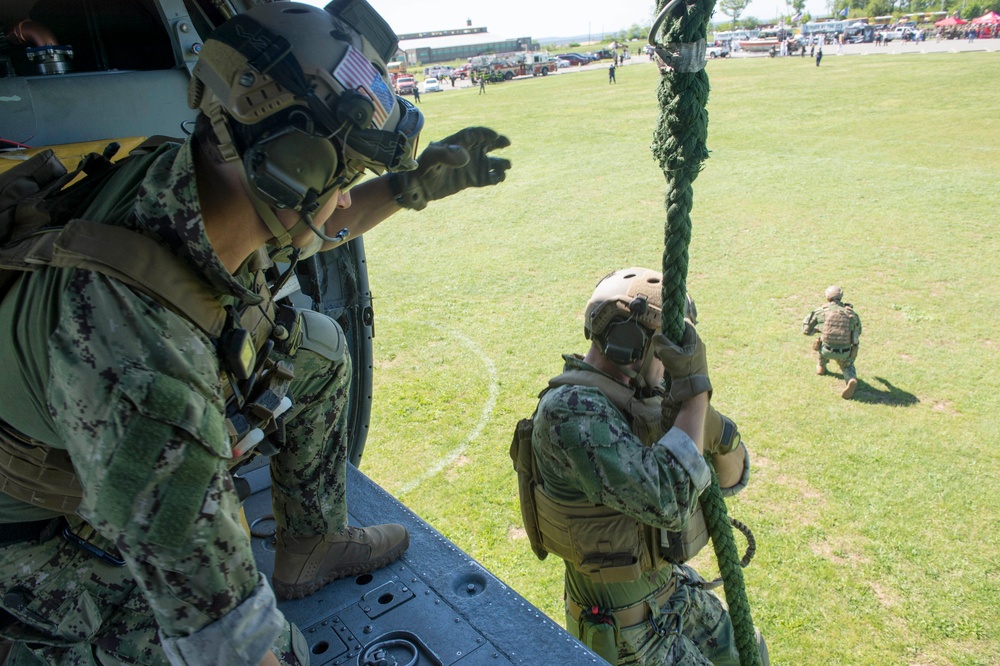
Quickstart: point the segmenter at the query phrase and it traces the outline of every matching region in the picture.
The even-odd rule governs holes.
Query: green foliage
[[[752,451],[753,477],[746,491],[728,502],[730,514],[753,527],[758,555],[745,573],[755,623],[765,631],[774,664],[897,665],[995,665],[1000,646],[1000,397],[997,270],[1000,151],[996,139],[1000,89],[991,82],[1000,64],[1000,53],[827,57],[819,69],[807,58],[747,58],[710,61],[709,159],[695,184],[689,281],[712,366],[713,404],[737,421]],[[404,211],[365,236],[376,321],[374,406],[363,470],[559,623],[563,623],[561,562],[535,559],[521,530],[515,476],[507,453],[515,421],[531,413],[540,389],[561,367],[560,353],[584,352],[582,308],[597,279],[616,267],[658,264],[663,249],[664,179],[648,149],[657,117],[657,69],[643,59],[634,59],[609,87],[603,68],[493,86],[486,97],[468,89],[424,97],[425,144],[471,124],[485,124],[509,134],[513,167],[505,183],[435,202],[423,213]],[[816,377],[810,341],[799,333],[800,322],[833,282],[841,285],[865,323],[857,369],[861,384],[853,401],[841,400],[839,375]],[[710,574],[714,563],[703,553],[697,567]]]
[[[718,6],[721,11],[728,16],[732,17],[734,26],[736,25],[740,16],[750,4],[750,0],[719,0]]]
[[[629,27],[621,30],[613,37],[618,40],[624,42],[634,39],[641,39],[645,40],[648,36],[651,24],[646,24],[642,25],[634,23]]]
[[[884,16],[889,14],[892,10],[892,2],[889,0],[870,0],[864,10],[865,15],[869,17]]]
[[[962,19],[970,20],[987,13],[989,10],[986,9],[985,5],[976,2],[964,5],[961,14]]]

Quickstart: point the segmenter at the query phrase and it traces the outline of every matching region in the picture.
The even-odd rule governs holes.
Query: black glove
[[[692,324],[688,320],[681,345],[676,345],[661,333],[653,336],[654,354],[663,363],[665,371],[671,378],[669,396],[670,402],[679,403],[702,392],[710,392],[712,388],[709,378],[705,347]]]
[[[496,184],[503,181],[511,164],[509,160],[488,155],[490,151],[510,146],[510,140],[487,127],[468,127],[440,141],[431,143],[419,156],[417,170],[390,174],[390,182],[397,201],[402,207],[417,210],[423,210],[428,202],[449,196],[468,187],[482,187]]]

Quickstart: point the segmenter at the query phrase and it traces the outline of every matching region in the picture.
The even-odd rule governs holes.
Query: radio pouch
[[[579,620],[579,634],[580,640],[603,659],[612,665],[618,663],[618,643],[619,629],[617,621],[613,614],[601,612],[597,607],[590,609],[584,609]]]

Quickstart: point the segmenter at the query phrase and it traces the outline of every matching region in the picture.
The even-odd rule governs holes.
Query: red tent
[[[1000,23],[1000,15],[992,11],[984,15],[971,20],[971,23],[978,24]]]
[[[968,22],[962,19],[949,16],[949,17],[941,20],[934,23],[935,26],[942,27],[954,26],[959,25],[965,24]]]

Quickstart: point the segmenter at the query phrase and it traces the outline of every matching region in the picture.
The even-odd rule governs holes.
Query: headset
[[[599,345],[604,356],[617,365],[626,366],[643,358],[647,350],[653,331],[644,323],[652,313],[646,297],[639,294],[631,300],[625,309],[624,303],[616,300],[605,302],[592,312],[592,322],[597,322],[610,315],[611,319],[600,334],[594,334],[594,339]],[[626,319],[620,315],[624,309],[629,314]]]
[[[334,143],[325,134],[316,132],[315,124],[308,111],[300,108],[289,112],[287,122],[272,132],[266,132],[251,143],[244,152],[243,161],[248,181],[265,202],[276,208],[295,210],[308,213],[318,209],[334,189],[347,189],[363,175],[363,171],[348,168]],[[354,128],[368,128],[375,108],[369,99],[355,90],[344,93],[338,101],[335,113],[342,126],[348,125]]]
[[[363,176],[365,166],[395,170],[411,162],[424,117],[413,105],[393,94],[394,102],[400,105],[400,119],[395,128],[382,130],[372,125],[376,107],[370,98],[355,90],[343,90],[331,103],[318,97],[293,52],[290,42],[249,16],[239,15],[229,20],[213,33],[212,37],[236,50],[246,58],[251,70],[246,76],[253,77],[255,73],[268,75],[283,88],[305,102],[305,106],[296,106],[284,117],[268,123],[269,129],[249,140],[243,151],[243,164],[252,192],[273,208],[290,209],[307,214],[318,210],[336,190],[345,190]],[[384,53],[389,50],[388,38],[374,40]],[[368,4],[353,0],[339,3],[357,8]],[[353,162],[344,156],[344,147],[351,148]],[[343,147],[332,141],[336,135]],[[352,22],[361,22],[355,14]]]

